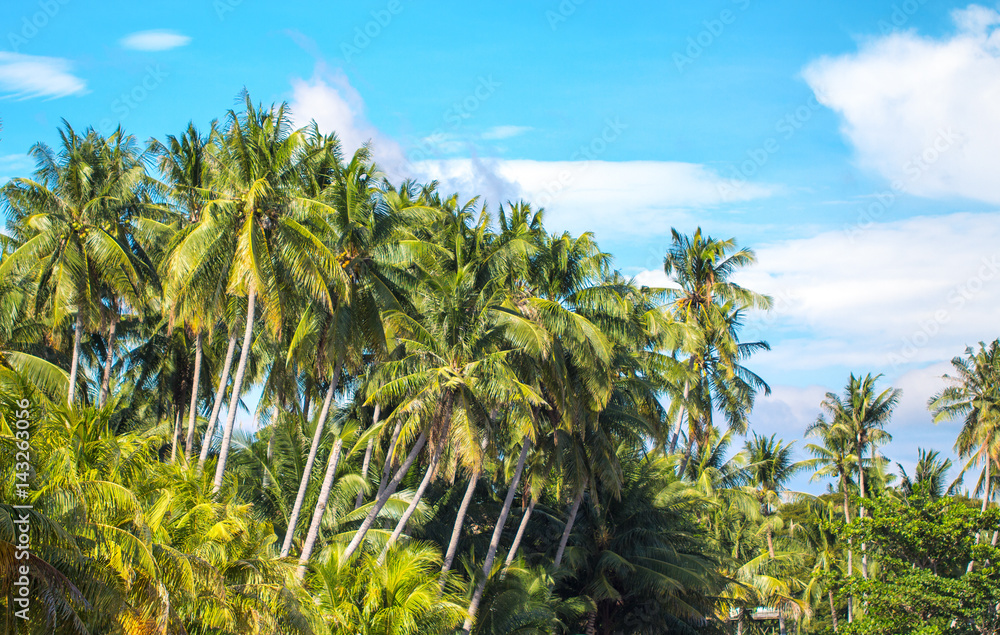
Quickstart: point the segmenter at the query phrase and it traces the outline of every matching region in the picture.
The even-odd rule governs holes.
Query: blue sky
[[[190,119],[202,126],[224,115],[244,85],[258,102],[288,101],[301,124],[313,119],[354,147],[370,139],[387,174],[440,179],[449,189],[484,195],[490,203],[523,197],[547,208],[550,229],[593,230],[622,270],[648,284],[662,284],[661,265],[671,226],[690,233],[697,227],[756,249],[761,263],[741,281],[777,297],[776,311],[753,319],[747,334],[769,340],[774,349],[750,362],[775,390],[754,412],[754,429],[795,439],[815,417],[824,392],[842,389],[850,372],[881,372],[905,393],[893,425],[892,458],[911,466],[918,446],[950,450],[957,426],[932,424],[924,404],[941,386],[948,360],[970,344],[1000,336],[995,316],[1000,304],[1000,181],[991,172],[1000,136],[1000,30],[996,6],[926,0],[845,2],[730,0],[695,3],[612,3],[589,0],[522,2],[333,2],[218,0],[155,3],[16,0],[8,3],[0,33],[0,180],[30,172],[25,152],[37,140],[53,144],[61,117],[78,127],[123,125],[140,139],[179,133]]]

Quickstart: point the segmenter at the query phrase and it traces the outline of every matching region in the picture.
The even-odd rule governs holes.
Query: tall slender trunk
[[[406,459],[397,471],[382,493],[377,499],[346,549],[342,557],[346,561],[357,551],[376,518],[395,491],[401,481],[414,462],[427,441],[427,433],[421,433]]]
[[[860,436],[857,441],[858,445],[859,481],[859,491],[862,499],[866,499],[866,493],[863,460],[863,453],[861,447]],[[865,580],[869,579],[867,561],[867,543],[863,541],[861,545],[862,553],[862,576]],[[865,518],[865,508],[863,504],[859,508],[859,518]]]
[[[272,484],[272,480],[270,477],[270,466],[272,465],[273,451],[273,446],[275,434],[273,429],[268,440],[266,455],[267,465],[264,471],[262,481],[262,488],[265,492],[269,490]]]
[[[230,398],[226,425],[223,431],[223,436],[220,447],[220,452],[213,484],[213,492],[218,492],[221,488],[229,452],[233,429],[235,422],[242,385],[246,369],[249,354],[252,343],[253,323],[255,310],[256,290],[255,286],[251,283],[248,299],[248,311],[240,358],[236,373]]]
[[[403,424],[400,418],[396,424],[392,433],[389,446],[386,455],[382,472],[379,488],[376,495],[376,499],[381,497],[393,473],[394,455]]]
[[[308,421],[309,417],[309,412],[311,405],[311,391],[309,387],[309,381],[307,377],[305,384],[303,403],[302,410],[304,418]]]
[[[174,421],[170,462],[173,463],[176,461],[177,451],[181,436],[181,410],[175,402],[173,410],[174,410]]]
[[[325,423],[329,413],[334,395],[339,382],[341,367],[341,360],[338,360],[316,425],[309,452],[294,504],[288,521],[288,525],[281,550],[281,557],[285,557],[289,554],[297,522],[308,486],[316,455],[322,439]]]
[[[838,624],[838,620],[836,608],[834,600],[834,596],[832,590],[828,590],[828,595],[831,612],[832,621],[833,629],[835,633],[839,631]]]
[[[200,330],[196,337],[195,346],[195,354],[194,369],[191,392],[191,399],[188,418],[188,423],[185,447],[185,458],[190,459],[193,446],[197,411],[197,402],[203,351],[203,334]]]
[[[75,400],[77,378],[79,370],[79,363],[81,347],[83,327],[83,317],[82,312],[78,311],[75,322],[73,351],[69,379],[67,401],[68,405],[72,406]]]
[[[676,450],[677,445],[686,409],[685,404],[689,395],[689,382],[685,381],[683,392],[683,401],[680,405],[676,423],[674,428],[670,445],[669,454],[673,454]]]
[[[444,425],[437,444],[434,448],[428,468],[415,493],[411,502],[399,520],[394,530],[379,556],[378,562],[380,566],[389,550],[402,534],[409,520],[416,509],[427,487],[436,473],[439,462],[446,446],[451,422],[451,411],[452,397],[448,396],[441,402],[439,411],[444,418]]]
[[[529,491],[529,503],[523,515],[516,534],[505,561],[505,568],[509,567],[516,556],[520,543],[523,537],[535,506],[535,499]]]
[[[228,380],[237,340],[236,335],[231,335],[228,341],[227,352],[222,370],[220,375],[219,384],[216,393],[212,411],[207,424],[205,434],[202,439],[202,445],[199,458],[199,471],[203,468],[206,459],[211,446],[211,441],[214,435],[217,419],[225,396],[225,392]]]
[[[106,402],[109,393],[110,379],[113,362],[113,354],[116,338],[117,316],[113,315],[110,322],[106,356],[102,377],[98,406],[99,408],[103,408]]]
[[[361,476],[363,482],[367,482],[369,468],[374,446],[374,438],[371,438],[367,445],[362,467]],[[355,510],[361,507],[364,500],[365,489],[361,489],[358,493],[355,503]],[[380,416],[380,405],[376,404],[374,409],[373,420],[373,427],[378,424]]]
[[[480,468],[478,465],[470,475],[470,479],[454,522],[453,529],[442,567],[440,579],[440,586],[442,593],[447,580],[447,576],[457,552],[460,536],[464,521],[480,476]]]
[[[779,605],[777,608],[778,612],[779,626],[779,631],[780,635],[786,635],[787,633],[786,621],[784,613],[783,606]],[[776,554],[774,549],[772,532],[769,525],[766,534],[769,556],[772,562],[776,559]]]
[[[586,622],[585,633],[587,635],[596,635],[596,626],[597,614],[596,610],[588,613],[587,624]]]
[[[737,635],[742,635],[743,631],[743,608],[739,609],[737,620]]]
[[[504,527],[516,494],[528,452],[532,443],[528,438],[524,437],[517,465],[507,493],[501,513],[493,532],[489,549],[483,566],[481,579],[478,583],[470,604],[467,617],[463,626],[463,632],[467,635],[471,632],[472,625],[488,581]]]
[[[981,507],[981,516],[985,513],[990,499],[991,489],[991,458],[988,452],[986,454],[986,463],[984,473],[984,492]],[[967,565],[966,574],[970,573],[974,567],[975,561],[971,559]],[[976,532],[975,545],[977,545],[981,542],[982,530]]]
[[[680,478],[684,478],[686,470],[691,458],[693,450],[694,439],[693,435],[689,435],[687,442],[683,459],[679,467],[679,470],[677,476]]]
[[[297,571],[297,576],[300,581],[304,575],[306,566],[316,542],[323,516],[325,512],[341,455],[343,440],[339,437],[334,445],[329,458],[327,468],[317,502],[299,560],[299,567]]]
[[[843,495],[843,505],[845,517],[845,523],[850,524],[849,505],[849,499],[847,489],[846,478],[842,480]],[[853,578],[853,539],[849,537],[848,542],[847,559],[848,565],[848,576]],[[853,623],[853,596],[847,599],[847,609],[848,623]]]
[[[560,565],[572,531],[579,508],[582,502],[585,488],[581,486],[575,498],[569,514],[567,522],[564,529],[556,555],[554,563],[557,568]]]

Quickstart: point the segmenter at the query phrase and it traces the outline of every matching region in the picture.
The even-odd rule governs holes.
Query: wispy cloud
[[[177,32],[168,30],[149,30],[133,33],[123,38],[120,42],[122,48],[145,51],[162,51],[184,46],[190,43],[191,38]]]
[[[28,155],[22,154],[13,154],[9,155],[0,155],[0,185],[15,177],[23,177],[28,175],[34,165],[32,159]]]
[[[56,98],[82,93],[86,90],[86,82],[72,73],[73,62],[63,58],[44,57],[0,51],[0,92],[5,96],[20,99],[39,97]]]
[[[481,138],[487,140],[501,140],[519,136],[533,129],[527,126],[504,125],[502,126],[497,126],[488,129],[481,134]]]

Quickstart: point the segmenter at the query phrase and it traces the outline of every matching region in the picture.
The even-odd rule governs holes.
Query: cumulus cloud
[[[482,133],[481,138],[488,140],[499,140],[506,139],[522,135],[532,130],[532,127],[509,125],[496,126],[487,130]]]
[[[121,39],[120,43],[123,48],[144,51],[164,51],[190,44],[191,38],[177,32],[168,30],[148,30],[131,34]]]
[[[995,150],[1000,144],[1000,111],[995,106],[1000,96],[1000,12],[972,4],[951,14],[957,30],[951,35],[939,39],[922,36],[915,32],[900,32],[864,41],[856,53],[819,59],[805,68],[803,74],[820,102],[839,113],[843,121],[842,131],[855,149],[861,164],[882,174],[895,188],[926,197],[960,196],[991,202],[1000,202],[1000,182],[994,174]]]
[[[821,369],[830,366],[904,372],[913,366],[948,359],[961,352],[967,344],[996,337],[996,307],[1000,305],[1000,213],[982,214],[959,213],[943,216],[920,217],[888,223],[873,224],[862,231],[830,231],[812,237],[778,242],[756,248],[759,264],[740,275],[739,282],[776,297],[777,305],[772,315],[758,316],[751,324],[750,334],[779,340],[771,352],[755,358],[755,366],[763,365],[786,372],[793,369]],[[649,270],[636,277],[643,284],[658,285],[667,280],[661,271]]]
[[[0,51],[0,94],[20,99],[39,97],[56,98],[83,93],[86,89],[86,82],[72,73],[73,63],[69,60],[62,58],[45,57]]]

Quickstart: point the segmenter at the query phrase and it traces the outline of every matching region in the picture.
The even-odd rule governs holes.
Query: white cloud
[[[33,169],[34,163],[28,155],[22,154],[0,155],[0,184],[4,183],[12,178],[29,176]]]
[[[952,35],[939,39],[923,37],[914,32],[895,33],[864,42],[857,53],[819,59],[805,68],[804,75],[820,102],[838,112],[843,117],[843,131],[856,150],[861,164],[877,171],[904,191],[931,198],[954,195],[1000,203],[1000,182],[994,172],[996,148],[1000,146],[1000,111],[995,106],[1000,96],[1000,12],[972,4],[951,14],[958,30]]]
[[[745,184],[735,189],[729,181],[703,165],[675,162],[637,161],[628,162],[511,160],[489,157],[409,160],[400,144],[383,134],[366,118],[363,99],[341,70],[331,72],[320,62],[311,80],[293,79],[291,110],[298,126],[315,119],[323,133],[336,132],[349,152],[370,141],[376,159],[384,171],[394,179],[412,177],[424,182],[438,180],[444,192],[456,191],[466,197],[481,195],[492,205],[522,198],[548,211],[548,225],[553,229],[568,229],[576,232],[597,231],[602,236],[631,235],[668,229],[696,209],[769,196],[778,190],[774,186]],[[426,156],[428,146],[447,154],[475,147],[454,133],[438,133],[422,140],[421,156]],[[485,131],[480,138],[505,139],[528,130],[518,126],[502,126]],[[611,213],[626,209],[628,214]]]
[[[996,307],[1000,306],[1000,214],[958,214],[924,217],[873,225],[860,232],[834,231],[757,247],[758,265],[740,275],[738,281],[754,289],[771,294],[778,300],[775,312],[751,324],[750,334],[779,340],[772,352],[755,356],[755,368],[762,365],[787,372],[794,369],[820,369],[831,366],[902,372],[914,365],[946,360],[962,352],[967,344],[997,338]],[[662,271],[649,270],[636,277],[644,284],[657,285],[666,280]]]
[[[67,59],[37,56],[0,51],[0,92],[15,98],[22,99],[38,97],[57,98],[82,93],[86,90],[86,82],[72,74],[73,63]]]
[[[498,126],[488,129],[481,134],[481,139],[492,140],[501,140],[510,138],[524,134],[532,130],[532,127],[511,125]]]
[[[121,39],[120,43],[123,48],[144,51],[162,51],[184,46],[190,43],[191,38],[177,32],[168,30],[148,30],[131,34]]]

